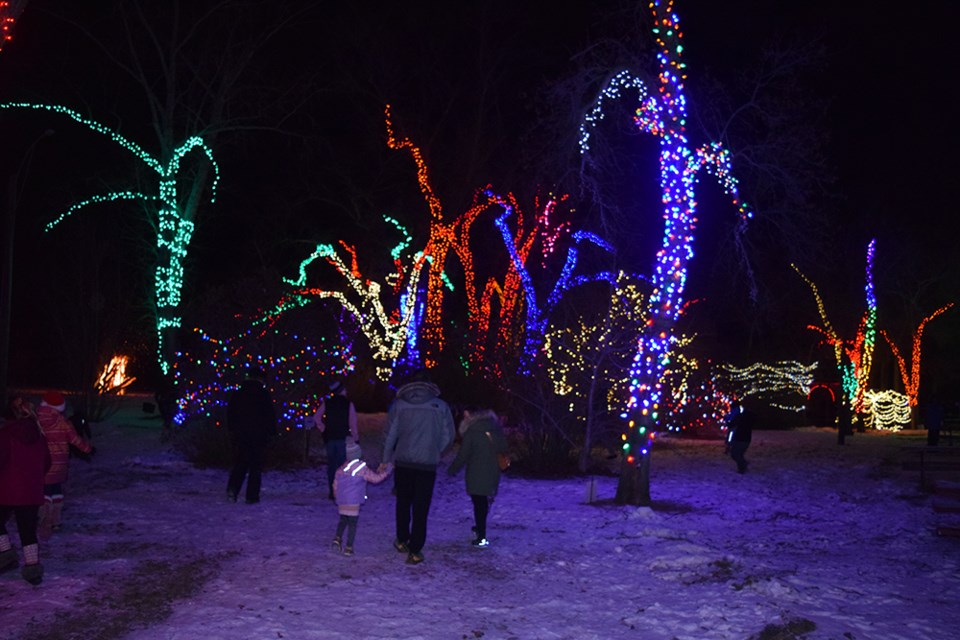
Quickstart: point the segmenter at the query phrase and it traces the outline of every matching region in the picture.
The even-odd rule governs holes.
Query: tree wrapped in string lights
[[[420,278],[428,259],[422,251],[408,258],[409,264],[404,263],[403,254],[409,243],[409,236],[405,236],[404,241],[392,252],[398,272],[390,276],[394,281],[394,285],[364,277],[360,271],[355,248],[342,242],[340,247],[350,255],[349,266],[332,244],[321,244],[300,264],[298,279],[285,279],[286,283],[294,288],[292,293],[286,295],[277,309],[280,314],[286,306],[304,304],[310,300],[334,299],[341,305],[358,324],[371,349],[373,359],[377,364],[377,375],[383,380],[388,380],[398,359],[409,344],[411,328],[415,328]],[[317,260],[334,268],[336,273],[346,281],[347,290],[308,286],[308,267]]]
[[[866,413],[865,395],[869,388],[869,379],[876,340],[877,324],[877,302],[873,277],[873,270],[876,239],[868,243],[865,274],[865,289],[866,307],[853,340],[845,341],[839,334],[828,319],[823,300],[816,285],[795,266],[791,265],[812,290],[823,326],[809,325],[808,328],[821,334],[824,342],[833,348],[836,364],[841,377],[843,392],[841,402],[845,402],[856,415],[861,417]]]
[[[921,320],[912,336],[911,361],[909,369],[899,348],[886,331],[880,331],[890,347],[897,362],[904,388],[912,414],[914,413],[918,404],[921,366],[921,346],[923,334],[927,324],[932,320],[949,310],[955,304],[951,302],[941,307]]]
[[[638,104],[634,121],[639,130],[658,138],[660,148],[660,184],[665,224],[661,248],[657,253],[651,281],[652,288],[648,300],[649,320],[639,339],[631,370],[629,395],[622,416],[626,424],[623,434],[623,466],[617,493],[618,503],[649,504],[649,442],[659,423],[664,390],[661,381],[674,344],[673,328],[682,309],[688,262],[692,259],[696,216],[695,188],[701,172],[705,170],[715,176],[739,210],[742,230],[751,214],[739,198],[737,182],[732,173],[729,152],[716,142],[692,149],[686,135],[686,98],[684,94],[685,64],[681,59],[683,50],[679,19],[673,9],[673,0],[654,0],[649,4],[655,22],[652,30],[658,44],[659,78],[659,95],[649,95],[644,82],[625,70],[612,77],[581,125],[580,152],[588,158],[591,132],[603,115],[603,105],[607,100],[621,98],[624,92],[635,92]]]
[[[212,149],[198,136],[192,136],[175,148],[164,158],[155,157],[133,142],[97,122],[84,117],[72,109],[56,105],[0,102],[0,109],[22,109],[49,112],[67,117],[97,133],[105,136],[133,155],[155,173],[158,179],[156,193],[125,190],[96,195],[75,203],[46,225],[46,230],[50,231],[73,214],[90,205],[126,201],[143,201],[156,203],[157,262],[154,279],[158,362],[165,375],[174,361],[175,334],[181,327],[180,305],[184,278],[184,264],[195,226],[195,222],[182,207],[179,184],[186,179],[182,174],[185,158],[194,151],[200,153],[214,170],[209,199],[211,203],[215,200],[219,171]]]

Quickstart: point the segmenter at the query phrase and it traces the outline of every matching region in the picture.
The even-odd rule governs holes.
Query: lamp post
[[[7,184],[7,204],[3,223],[3,251],[2,278],[0,278],[0,393],[1,409],[5,409],[8,401],[8,378],[13,276],[16,214],[21,193],[38,143],[53,134],[53,130],[47,129],[38,136],[29,146],[25,152],[17,169],[9,176]]]

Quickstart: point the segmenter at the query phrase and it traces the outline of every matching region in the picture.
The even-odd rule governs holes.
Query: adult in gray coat
[[[472,543],[475,547],[487,547],[489,543],[486,537],[486,524],[490,506],[499,486],[501,472],[498,460],[498,453],[506,453],[507,443],[499,424],[499,420],[493,411],[473,408],[465,411],[460,427],[462,442],[456,458],[448,469],[448,475],[456,475],[465,465],[466,469],[465,484],[473,505],[476,537]]]
[[[388,411],[387,432],[382,459],[383,466],[393,462],[395,470],[396,508],[396,536],[394,547],[399,551],[408,554],[408,564],[418,564],[423,561],[422,550],[426,540],[427,520],[436,478],[436,469],[442,454],[454,441],[455,429],[452,414],[446,402],[439,398],[440,390],[421,371],[413,381],[400,387]]]

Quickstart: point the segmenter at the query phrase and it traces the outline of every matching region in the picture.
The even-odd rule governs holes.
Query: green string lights
[[[187,217],[181,207],[178,183],[183,159],[194,150],[204,154],[213,169],[210,202],[214,202],[219,178],[219,169],[211,148],[198,136],[193,136],[172,150],[166,162],[151,155],[140,146],[101,124],[63,106],[17,102],[0,103],[0,109],[20,109],[49,112],[65,116],[90,129],[105,136],[135,156],[159,176],[158,191],[156,195],[135,191],[118,191],[91,197],[74,204],[46,225],[46,231],[51,230],[81,209],[90,205],[130,200],[159,201],[157,231],[158,260],[155,272],[155,298],[157,317],[157,350],[158,362],[165,375],[170,367],[167,345],[169,333],[178,329],[182,325],[179,310],[184,277],[183,265],[195,227],[194,222]]]

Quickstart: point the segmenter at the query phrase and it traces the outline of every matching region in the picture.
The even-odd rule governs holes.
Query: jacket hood
[[[492,422],[495,426],[499,424],[497,414],[491,410],[483,410],[481,411],[473,412],[468,416],[464,417],[461,421],[459,428],[459,432],[462,437],[472,426],[478,424]],[[484,430],[489,429],[491,426],[483,426]]]
[[[429,401],[439,396],[440,392],[439,388],[434,384],[429,382],[412,382],[402,386],[398,389],[397,396],[406,401],[415,404],[421,404]]]

